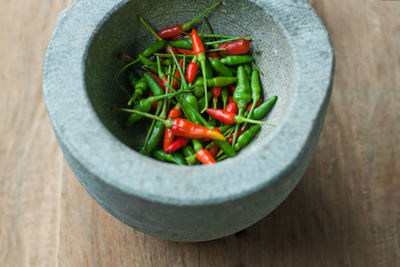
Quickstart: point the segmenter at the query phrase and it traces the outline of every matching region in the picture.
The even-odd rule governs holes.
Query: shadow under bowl
[[[263,71],[262,82],[264,99],[278,94],[279,100],[266,121],[277,124],[277,128],[264,127],[252,143],[236,157],[211,166],[182,167],[157,161],[137,153],[146,132],[144,124],[140,123],[128,130],[121,127],[126,119],[126,114],[113,112],[113,108],[124,106],[127,98],[115,82],[114,76],[125,64],[118,59],[118,54],[124,51],[134,57],[147,46],[154,42],[154,38],[139,21],[137,17],[142,16],[156,29],[189,21],[214,1],[155,1],[89,0],[75,2],[68,10],[61,14],[47,52],[43,75],[43,88],[46,105],[55,132],[66,159],[80,182],[99,204],[123,222],[139,230],[165,239],[183,241],[202,241],[223,237],[239,231],[258,221],[269,213],[283,201],[299,181],[310,161],[320,135],[331,90],[334,59],[328,35],[321,22],[307,1],[274,0],[266,1],[224,1],[222,5],[207,15],[216,33],[237,36],[251,35],[253,55],[257,64]]]

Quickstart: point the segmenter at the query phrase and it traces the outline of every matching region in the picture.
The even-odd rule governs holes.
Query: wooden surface
[[[51,129],[42,99],[41,86],[41,71],[43,55],[58,14],[71,0],[0,0],[3,13],[0,17],[0,61],[1,65],[0,120],[0,266],[219,266],[400,266],[400,2],[373,0],[315,0],[311,1],[329,30],[336,53],[337,63],[334,88],[323,133],[314,158],[302,181],[286,201],[268,217],[241,233],[221,240],[203,243],[185,244],[162,241],[128,228],[105,212],[92,200],[75,179],[63,157]]]

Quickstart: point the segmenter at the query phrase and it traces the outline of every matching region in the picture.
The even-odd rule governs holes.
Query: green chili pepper
[[[183,151],[185,158],[187,164],[190,165],[195,165],[197,161],[196,154],[196,153],[193,148],[194,147],[187,145],[183,150]]]
[[[235,150],[238,151],[242,148],[246,146],[252,139],[255,135],[261,128],[261,126],[259,125],[255,125],[251,127],[241,135],[239,137],[236,144],[235,145]]]
[[[206,75],[207,79],[213,77],[214,77],[214,75],[212,67],[209,61],[205,59],[205,65]]]
[[[189,49],[189,50],[193,50],[193,47],[191,38],[187,38],[178,40],[174,41],[171,41],[169,42],[171,46],[178,48]]]
[[[195,85],[195,89],[196,89],[194,93],[196,96],[197,97],[202,97],[204,94],[204,90],[203,86],[204,84],[204,80],[202,76],[200,76],[196,78],[193,84],[194,87]]]
[[[141,55],[145,57],[149,57],[153,55],[155,53],[163,49],[167,43],[165,40],[161,40],[151,45],[144,50],[141,54]]]
[[[149,155],[154,149],[161,141],[163,136],[165,127],[164,123],[160,121],[156,121],[152,132],[148,140],[148,141],[147,145],[142,148],[140,152],[141,154],[145,155]]]
[[[255,120],[261,119],[266,116],[276,102],[278,98],[279,97],[275,96],[271,98],[262,103],[259,107],[255,108],[254,112],[253,113],[253,119],[257,119]]]
[[[141,55],[138,58],[142,63],[144,65],[150,70],[155,73],[159,72],[158,71],[157,64],[153,64],[155,63],[149,59],[148,58]]]
[[[235,77],[214,77],[216,78],[208,79],[207,81],[207,85],[210,87],[223,87],[234,83],[237,82],[237,78]]]
[[[251,77],[251,85],[252,99],[252,103],[253,103],[250,111],[247,117],[249,119],[251,119],[255,108],[258,101],[259,101],[260,97],[261,88],[259,76],[259,71],[256,69],[255,68],[252,72]],[[246,127],[247,123],[245,123],[243,127],[243,129]]]
[[[165,152],[161,150],[158,150],[153,152],[153,156],[157,159],[161,161],[167,161],[178,164],[179,165],[186,165],[181,163],[179,160],[175,159],[173,155],[171,154],[165,153]]]
[[[198,104],[199,110],[203,110],[205,106],[206,100],[205,96],[201,97],[198,101]],[[212,92],[210,90],[207,95],[207,101],[209,102],[211,100],[212,96]]]
[[[222,95],[223,106],[224,111],[225,109],[226,108],[229,96],[229,91],[227,87],[223,87],[225,88],[222,88],[221,97]]]
[[[186,161],[184,156],[180,153],[178,152],[174,152],[176,153],[172,153],[172,155],[176,161],[177,161],[179,165],[186,165]]]
[[[234,149],[229,143],[229,142],[225,140],[226,141],[214,140],[215,143],[230,157],[235,157],[236,155],[236,153]]]
[[[164,92],[160,85],[158,83],[153,76],[148,73],[144,73],[143,76],[145,79],[148,85],[154,96],[164,95],[163,94]],[[157,74],[157,71],[156,72]]]
[[[198,101],[197,99],[193,94],[189,93],[185,95],[185,99],[188,103],[189,104],[194,108],[195,108],[196,111],[198,111]]]
[[[242,65],[243,64],[248,63],[253,61],[253,59],[251,56],[245,55],[232,55],[225,57],[220,60],[221,62],[230,66]]]
[[[204,148],[203,147],[203,146],[200,140],[196,139],[192,139],[192,141],[194,149],[196,152]]]
[[[248,77],[242,64],[238,68],[237,75],[237,79],[238,79],[236,88],[233,95],[233,100],[237,103],[239,111],[239,116],[241,116],[249,103],[251,102],[252,98],[251,89]],[[232,143],[232,146],[235,147],[235,146],[237,135],[239,128],[239,124],[237,124],[236,127]]]
[[[141,77],[134,85],[134,90],[135,88],[134,94],[130,100],[129,101],[128,105],[131,105],[136,99],[138,97],[142,95],[143,95],[144,91],[146,91],[148,88],[148,86],[144,77]],[[132,85],[132,82],[131,83]]]
[[[244,67],[247,74],[249,78],[249,80],[252,74],[253,68],[252,70],[252,65],[251,63],[248,63],[244,64]]]
[[[239,115],[242,115],[243,112],[251,101],[252,100],[252,96],[251,89],[248,77],[243,66],[242,65],[238,67],[237,80],[237,85],[233,95],[233,100],[237,103],[239,111]]]
[[[217,58],[209,58],[211,65],[214,71],[218,74],[222,76],[229,77],[233,77],[233,75],[229,68],[224,64],[220,62],[221,61]]]

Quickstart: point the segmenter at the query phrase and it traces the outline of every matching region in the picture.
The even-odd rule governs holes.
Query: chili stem
[[[221,40],[209,42],[206,42],[203,44],[207,45],[211,45],[216,44],[225,43],[238,40],[246,38],[248,36],[243,36],[245,37],[238,37],[232,38]]]
[[[232,143],[232,147],[234,148],[236,143],[237,136],[240,124],[241,123],[237,123],[235,129],[234,135]],[[241,116],[243,114],[244,110],[243,108],[239,110],[239,116]]]
[[[181,67],[180,66],[178,61],[172,49],[170,47],[169,50],[178,69],[181,75],[181,82],[184,88],[186,89],[187,85],[188,87],[187,82],[185,78],[184,72],[183,72]]]
[[[174,57],[170,54],[160,53],[154,53],[155,56],[157,56],[169,58],[173,58]],[[181,57],[185,56],[189,58],[193,57],[196,55],[180,54],[175,54],[175,57]]]
[[[161,118],[160,117],[149,113],[143,112],[137,110],[131,109],[119,108],[121,109],[116,109],[117,111],[121,111],[123,112],[137,114],[147,118],[160,121],[166,125],[168,128],[173,124],[169,121]]]
[[[144,20],[142,17],[139,17],[139,19],[143,24],[155,37],[158,41],[162,41],[163,39],[159,36],[158,35]]]
[[[264,76],[264,74],[261,69],[257,66],[257,64],[253,61],[252,63],[255,68],[259,71],[262,76]]]
[[[197,21],[203,17],[209,12],[216,7],[222,3],[220,2],[218,2],[213,5],[205,10],[199,15],[191,21],[184,24],[182,26],[185,31],[190,30]]]
[[[226,48],[218,48],[214,49],[212,49],[205,51],[208,52],[206,53],[211,52],[225,51],[228,49]]]

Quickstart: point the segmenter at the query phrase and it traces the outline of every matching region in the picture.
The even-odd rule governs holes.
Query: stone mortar
[[[217,33],[236,35],[252,34],[253,50],[257,63],[265,73],[262,79],[265,98],[277,94],[279,99],[273,111],[266,120],[278,124],[276,128],[265,127],[251,145],[236,157],[211,166],[182,167],[157,161],[141,155],[135,151],[143,138],[143,128],[140,124],[129,130],[122,129],[121,125],[126,115],[112,112],[112,108],[121,106],[124,100],[122,93],[113,80],[114,76],[123,65],[117,58],[118,52],[125,51],[134,56],[154,39],[136,18],[141,15],[156,29],[188,21],[214,1],[162,1],[86,0],[75,2],[61,14],[47,51],[43,73],[43,86],[44,96],[50,119],[59,143],[68,162],[79,181],[101,206],[124,223],[141,231],[164,239],[180,241],[204,241],[223,237],[239,231],[255,223],[275,209],[288,195],[299,181],[308,166],[320,136],[331,92],[334,63],[334,56],[328,35],[320,20],[306,0],[255,0],[249,1],[227,0],[208,16]]]

